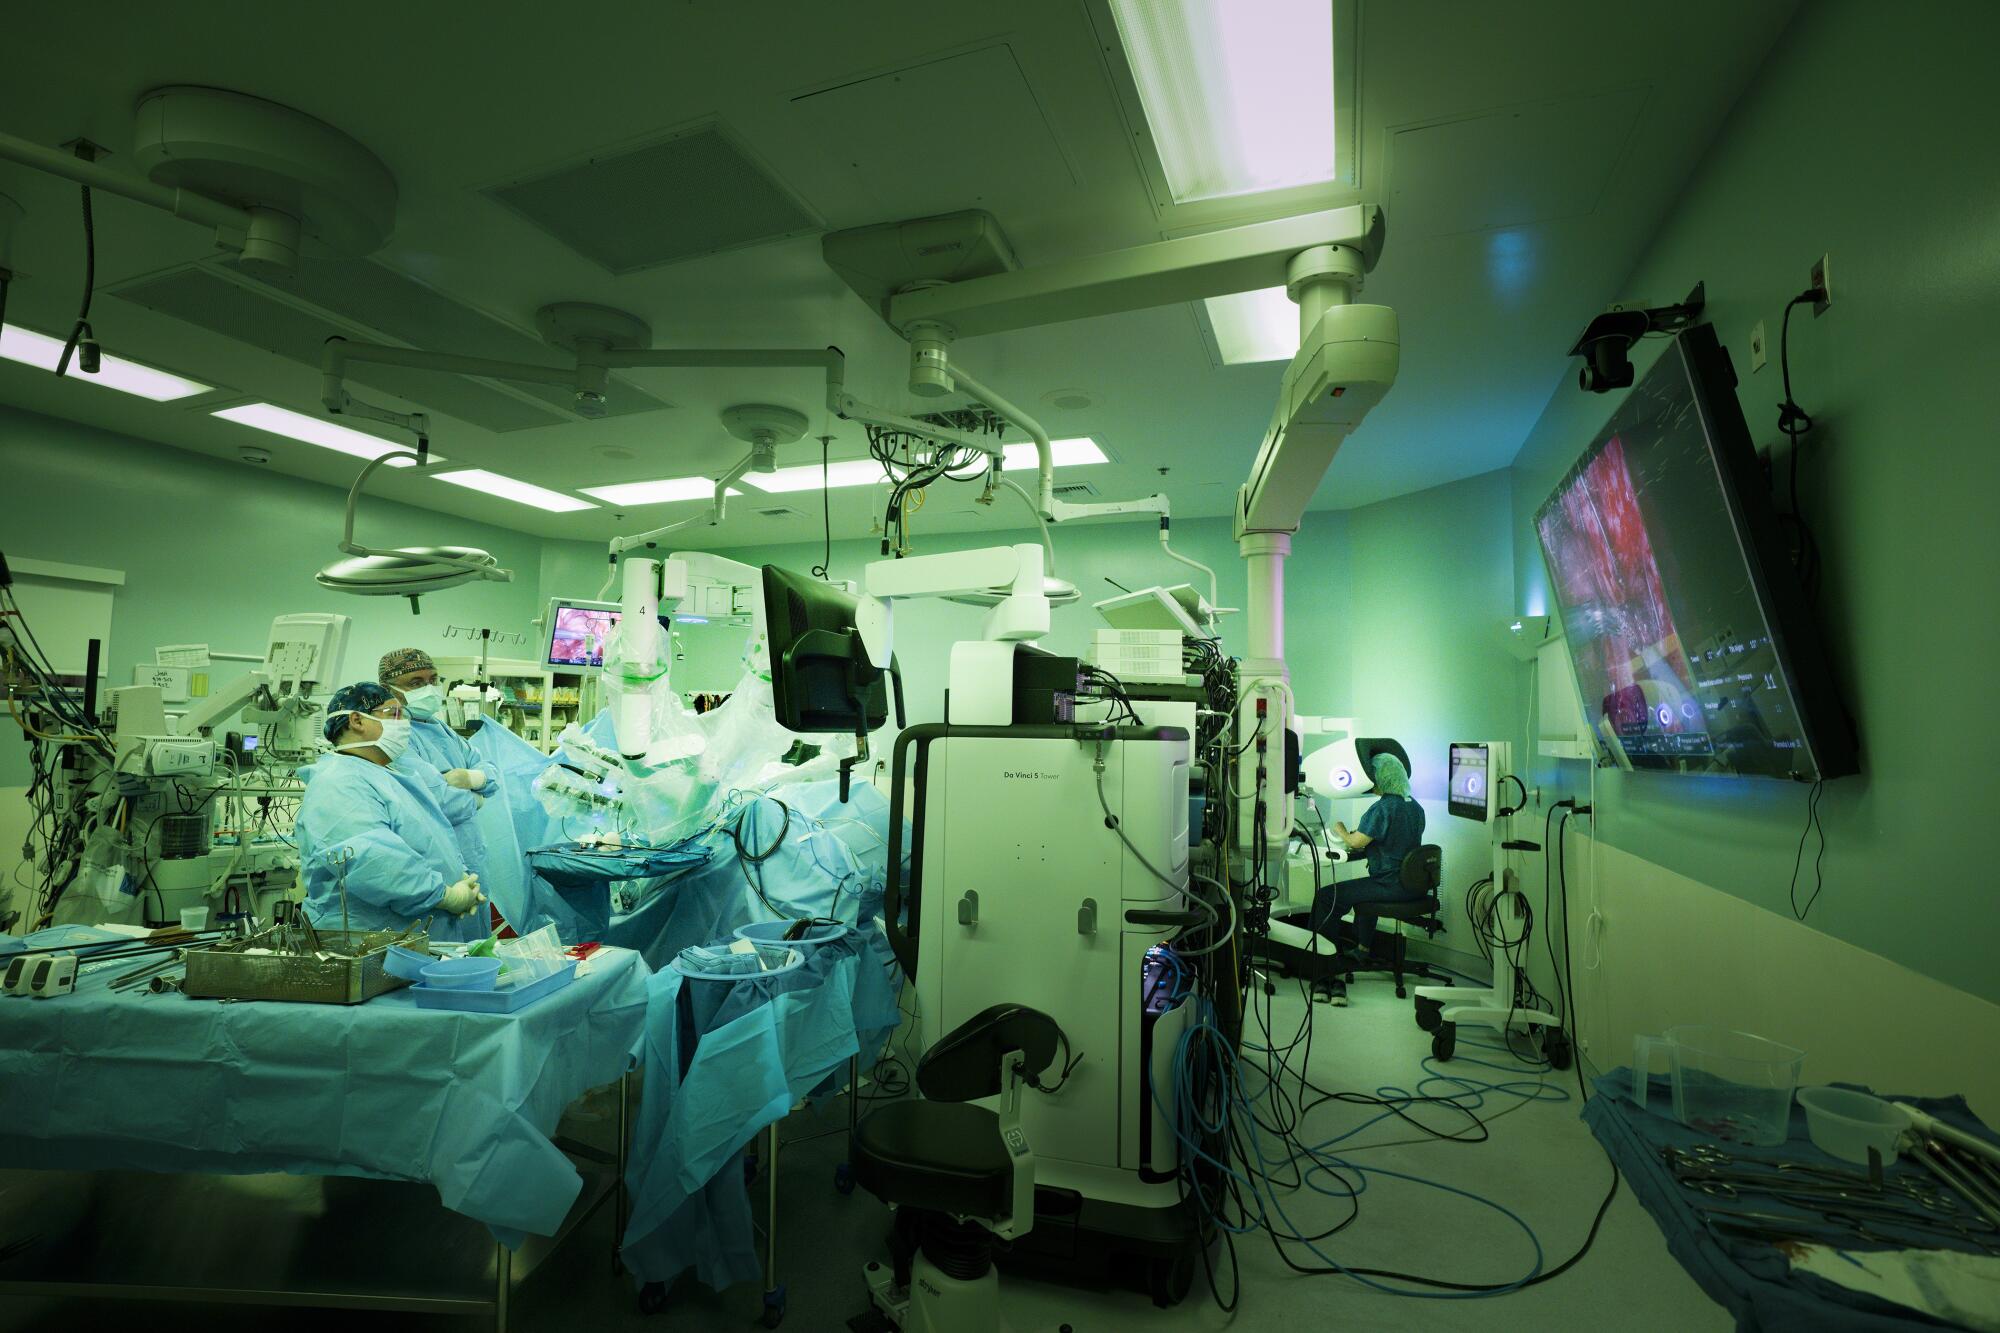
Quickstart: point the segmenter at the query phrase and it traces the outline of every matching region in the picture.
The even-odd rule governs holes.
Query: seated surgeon
[[[1357,831],[1336,820],[1332,831],[1352,851],[1365,853],[1369,874],[1321,888],[1316,895],[1312,918],[1315,930],[1331,939],[1337,921],[1356,905],[1402,900],[1411,896],[1401,883],[1402,862],[1420,845],[1425,826],[1425,814],[1420,804],[1411,796],[1408,771],[1394,753],[1376,753],[1371,766],[1374,789],[1380,797],[1364,814]],[[1365,956],[1372,949],[1376,925],[1373,915],[1357,915],[1355,930],[1357,950]]]
[[[467,820],[476,802],[465,792],[447,788],[432,769],[403,759],[410,746],[411,728],[399,700],[379,684],[363,682],[340,689],[329,704],[324,734],[334,751],[299,773],[307,782],[296,822],[308,917],[318,926],[340,928],[344,885],[348,926],[353,930],[399,929],[431,916],[431,938],[444,942],[477,940],[487,935],[487,914],[477,876],[466,863],[455,832],[453,813]]]

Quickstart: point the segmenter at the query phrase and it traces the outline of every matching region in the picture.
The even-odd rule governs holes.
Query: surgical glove
[[[470,913],[486,901],[485,895],[479,890],[477,874],[469,874],[447,888],[439,904],[442,910],[452,915],[461,917]]]
[[[487,778],[482,769],[453,768],[444,772],[443,779],[450,786],[475,792],[486,786]]]

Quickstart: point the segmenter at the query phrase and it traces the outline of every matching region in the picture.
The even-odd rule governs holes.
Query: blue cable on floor
[[[1174,1106],[1169,1114],[1149,1076],[1149,1094],[1181,1143],[1183,1172],[1193,1162],[1206,1163],[1249,1194],[1254,1212],[1237,1193],[1235,1197],[1247,1220],[1234,1225],[1210,1207],[1207,1190],[1192,1189],[1204,1220],[1236,1236],[1267,1229],[1278,1242],[1303,1245],[1326,1266],[1384,1294],[1426,1299],[1470,1299],[1507,1294],[1534,1280],[1541,1273],[1546,1254],[1534,1229],[1512,1209],[1481,1194],[1410,1173],[1362,1165],[1324,1152],[1396,1112],[1390,1109],[1325,1142],[1272,1156],[1265,1151],[1263,1128],[1255,1113],[1256,1103],[1271,1095],[1278,1085],[1271,1079],[1254,1098],[1243,1085],[1236,1054],[1213,1021],[1212,1005],[1198,999],[1194,1020],[1177,1039],[1173,1060]],[[1323,1251],[1293,1223],[1272,1187],[1269,1168],[1297,1164],[1301,1151],[1313,1164],[1299,1173],[1302,1184],[1320,1194],[1354,1198],[1366,1190],[1369,1175],[1404,1180],[1470,1200],[1509,1219],[1528,1237],[1535,1255],[1530,1271],[1511,1283],[1476,1292],[1416,1290],[1384,1284],[1352,1271]],[[1507,1095],[1529,1100],[1567,1101],[1568,1093],[1538,1077],[1526,1092],[1517,1081],[1496,1082],[1440,1072],[1425,1058],[1419,1090],[1439,1082],[1467,1090],[1454,1096],[1474,1096],[1472,1110],[1484,1105],[1487,1095]],[[1217,1055],[1222,1095],[1206,1108],[1194,1084],[1191,1049],[1197,1041],[1207,1041]],[[1233,1116],[1238,1129],[1245,1122],[1255,1170],[1249,1174],[1204,1148],[1204,1137],[1230,1142]],[[1325,1187],[1316,1178],[1345,1170],[1359,1177],[1360,1187],[1340,1190]],[[1478,1059],[1460,1061],[1509,1074],[1521,1071]],[[1375,1095],[1391,1099],[1411,1097],[1400,1089],[1383,1088]],[[1501,1051],[1500,1047],[1473,1042],[1474,1048]],[[1273,1216],[1284,1225],[1282,1233],[1272,1222]]]

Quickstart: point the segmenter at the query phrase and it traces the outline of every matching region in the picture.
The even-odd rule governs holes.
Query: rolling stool
[[[1024,1006],[1009,1004],[990,1007],[932,1045],[917,1066],[915,1082],[924,1099],[893,1102],[869,1112],[855,1130],[851,1155],[854,1179],[895,1211],[891,1264],[869,1263],[864,1274],[874,1310],[850,1323],[850,1329],[891,1326],[907,1333],[1003,1333],[1008,1328],[999,1311],[995,1243],[1025,1234],[1033,1227],[1035,1158],[1020,1121],[1021,1087],[1035,1082],[1052,1063],[1063,1033],[1051,1017]],[[1005,1093],[998,1113],[969,1103]]]
[[[1401,886],[1410,896],[1398,900],[1356,905],[1353,910],[1358,920],[1364,913],[1378,920],[1389,919],[1399,922],[1387,968],[1367,967],[1347,970],[1346,979],[1351,984],[1356,971],[1391,971],[1397,999],[1407,998],[1406,973],[1449,984],[1451,979],[1420,961],[1411,965],[1407,960],[1407,937],[1401,927],[1412,924],[1433,937],[1444,928],[1440,918],[1441,848],[1425,843],[1406,855],[1400,871]]]

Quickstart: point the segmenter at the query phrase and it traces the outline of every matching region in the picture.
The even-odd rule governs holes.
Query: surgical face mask
[[[337,752],[351,752],[373,747],[380,750],[392,763],[408,749],[411,741],[411,723],[406,718],[380,718],[376,720],[382,728],[382,735],[370,740],[352,742],[331,747]]]
[[[431,684],[406,690],[402,694],[405,706],[414,717],[427,720],[435,717],[444,706],[444,693],[440,686]]]

